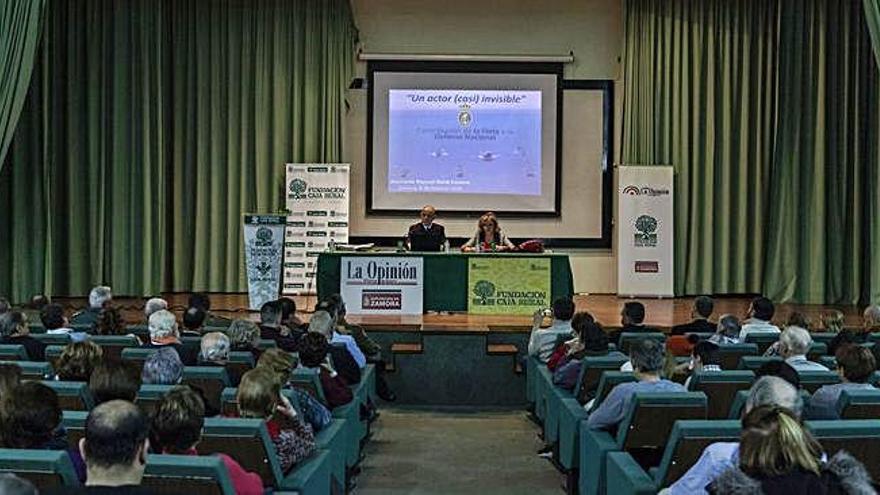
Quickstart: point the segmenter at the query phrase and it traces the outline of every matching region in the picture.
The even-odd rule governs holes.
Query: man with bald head
[[[445,246],[446,242],[445,230],[443,226],[434,222],[436,215],[436,209],[430,205],[425,205],[420,212],[420,222],[414,224],[409,227],[406,237],[406,246],[411,251],[435,252],[440,251]]]

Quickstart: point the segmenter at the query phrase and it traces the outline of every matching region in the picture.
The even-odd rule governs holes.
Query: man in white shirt
[[[553,303],[552,311],[553,321],[549,328],[539,328],[544,318],[543,310],[535,311],[532,329],[528,347],[529,356],[536,356],[541,362],[546,363],[554,352],[559,336],[570,338],[572,333],[571,320],[575,311],[575,305],[571,298],[564,297],[556,299]]]
[[[807,360],[806,355],[812,343],[812,339],[808,331],[802,328],[795,326],[789,326],[782,333],[779,340],[779,351],[784,360],[798,372],[805,371],[830,371],[824,365]]]
[[[753,300],[749,309],[749,319],[744,322],[741,329],[739,337],[740,342],[745,342],[746,336],[750,333],[780,333],[780,328],[769,322],[773,317],[775,312],[775,308],[771,300],[764,297],[758,297]]]
[[[65,334],[69,335],[72,342],[81,342],[87,340],[88,334],[84,332],[74,330],[68,327],[69,324],[67,319],[64,315],[63,307],[59,304],[55,303],[45,305],[41,310],[40,315],[41,322],[46,329],[46,334]]]

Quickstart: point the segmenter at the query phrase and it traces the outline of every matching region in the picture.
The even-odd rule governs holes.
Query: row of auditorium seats
[[[553,456],[555,464],[567,474],[569,492],[593,495],[605,493],[652,493],[674,481],[692,465],[707,444],[723,438],[734,440],[739,436],[739,419],[757,369],[767,362],[782,358],[759,356],[757,344],[753,343],[721,345],[722,351],[736,359],[730,359],[722,372],[697,373],[692,376],[688,394],[638,394],[624,421],[615,432],[597,431],[586,429],[588,413],[584,405],[594,398],[591,410],[595,409],[617,384],[637,380],[633,373],[618,371],[628,359],[623,353],[611,352],[605,356],[583,358],[577,384],[572,392],[554,386],[548,367],[532,356],[527,363],[527,398],[537,420],[542,427],[545,443],[554,445]],[[824,445],[837,435],[855,431],[865,432],[870,438],[880,437],[880,389],[843,393],[837,407],[842,420],[835,422],[853,427],[830,428],[827,422],[811,422],[823,428],[815,431]],[[805,402],[822,385],[837,383],[841,380],[835,371],[813,371],[798,373]],[[880,479],[880,446],[866,450],[854,445],[849,447],[871,470],[876,479]],[[639,338],[665,339],[665,335],[659,334],[622,334],[620,348]],[[631,470],[634,462],[645,475],[621,481],[621,471]],[[813,355],[813,359],[835,369],[834,357]],[[871,383],[880,385],[880,371],[872,374]],[[825,343],[817,343],[814,350],[826,350]],[[609,474],[612,462],[616,463],[614,477]],[[681,437],[695,439],[681,446]],[[629,457],[606,455],[615,451]],[[700,435],[705,435],[706,442],[699,444]],[[605,481],[614,479],[613,486]]]

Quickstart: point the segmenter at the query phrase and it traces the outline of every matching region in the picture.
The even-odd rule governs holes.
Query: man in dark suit
[[[609,340],[619,346],[620,335],[623,333],[653,333],[659,331],[654,328],[643,325],[645,317],[645,308],[642,303],[635,301],[631,301],[625,303],[621,313],[621,322],[622,326],[620,330],[611,334]]]
[[[298,352],[299,340],[303,333],[300,329],[289,329],[281,324],[283,312],[282,304],[278,301],[270,301],[263,304],[261,311],[260,338],[266,340],[274,340],[279,348],[287,352]]]
[[[713,314],[714,304],[712,298],[705,296],[700,296],[695,299],[692,314],[693,321],[689,323],[674,326],[672,330],[672,335],[683,335],[689,333],[699,332],[706,333],[715,333],[716,329],[716,325],[707,319]]]
[[[445,230],[443,226],[433,222],[436,216],[436,209],[430,205],[426,205],[420,212],[420,222],[410,226],[406,235],[406,246],[411,251],[441,251],[446,242]]]

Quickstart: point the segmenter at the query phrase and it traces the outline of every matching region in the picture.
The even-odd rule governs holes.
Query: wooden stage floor
[[[620,298],[615,295],[575,295],[577,311],[589,311],[603,326],[615,327],[620,325],[620,312],[625,302],[636,299],[646,305],[646,324],[666,330],[674,325],[690,321],[693,298],[688,297],[669,299],[640,299]],[[429,329],[433,330],[452,329],[488,330],[494,327],[505,327],[518,330],[531,325],[531,316],[486,316],[461,313],[450,313],[438,314],[430,313],[420,316],[395,317],[391,316],[349,316],[349,320],[374,329],[405,330]],[[821,315],[835,309],[844,312],[847,326],[861,326],[861,308],[854,306],[807,305],[779,304],[773,321],[784,322],[792,311],[799,311],[810,317],[816,326],[820,325]],[[259,319],[258,313],[247,310],[247,294],[211,294],[212,311],[231,318],[244,318]],[[715,312],[712,319],[716,322],[720,315],[728,313],[745,317],[751,297],[717,297],[715,301]],[[144,298],[116,298],[114,303],[123,310],[123,316],[128,324],[142,323]],[[317,296],[295,296],[295,300],[301,317],[307,321],[317,301]],[[182,313],[187,303],[188,293],[163,294],[175,312]],[[60,298],[56,301],[66,305],[71,311],[85,307],[86,298]]]

